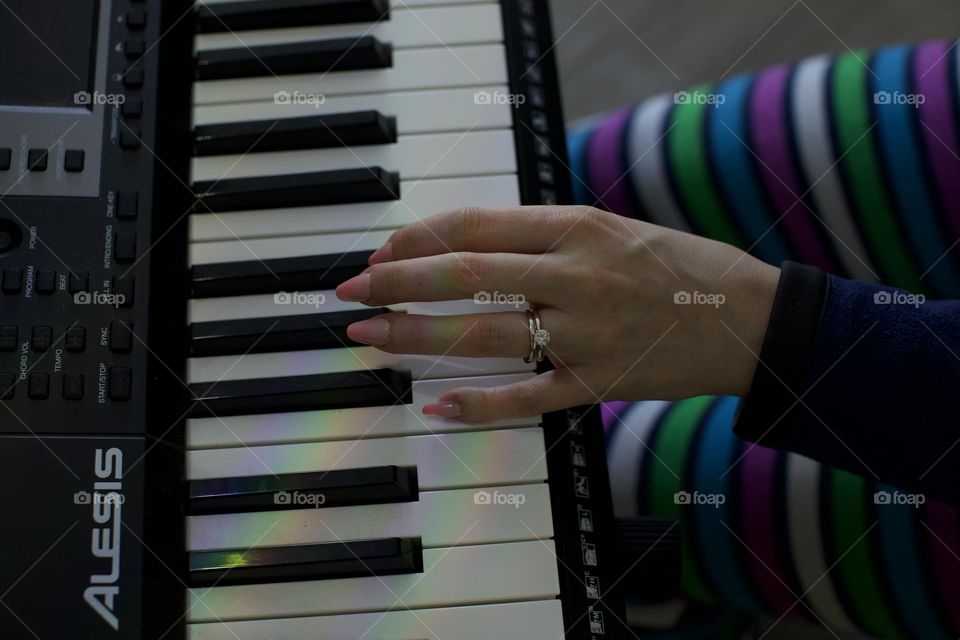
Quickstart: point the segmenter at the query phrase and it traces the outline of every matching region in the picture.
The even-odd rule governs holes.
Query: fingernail
[[[459,404],[450,402],[440,402],[424,405],[422,411],[424,415],[448,418],[454,418],[462,415],[462,409]]]
[[[384,318],[373,318],[353,323],[347,327],[347,333],[348,337],[356,342],[376,346],[386,345],[389,339],[390,322]]]
[[[388,262],[393,260],[392,246],[391,242],[388,241],[374,252],[368,259],[368,264],[372,265],[383,262]]]
[[[370,297],[370,273],[363,273],[337,286],[336,292],[337,296],[340,300],[347,301],[364,301]]]

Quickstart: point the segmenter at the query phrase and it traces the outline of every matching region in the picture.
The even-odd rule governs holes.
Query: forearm
[[[960,467],[960,429],[956,427],[954,400],[960,381],[960,301],[929,301],[902,291],[842,279],[796,264],[785,268],[753,383],[736,425],[737,434],[764,445],[800,453],[837,467],[935,496],[957,505],[960,496],[957,471]]]

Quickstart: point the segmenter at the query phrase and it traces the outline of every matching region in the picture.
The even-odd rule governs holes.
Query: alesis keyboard
[[[421,406],[458,385],[502,385],[536,373],[520,360],[391,355],[349,342],[346,325],[381,312],[457,313],[514,309],[480,300],[373,308],[338,301],[331,289],[358,272],[391,231],[429,214],[469,204],[502,206],[570,202],[561,113],[545,0],[211,0],[206,1],[76,0],[56,4],[7,0],[0,18],[0,487],[0,638],[255,640],[602,639],[625,637],[623,597],[626,584],[654,595],[675,586],[679,539],[670,521],[614,522],[596,407],[475,426],[421,415]]]

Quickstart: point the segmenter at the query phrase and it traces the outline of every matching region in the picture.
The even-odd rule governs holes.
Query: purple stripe
[[[590,187],[593,191],[590,198],[600,198],[600,204],[609,211],[622,215],[636,217],[636,212],[632,210],[628,193],[629,182],[623,162],[624,152],[623,146],[626,129],[632,113],[632,108],[622,108],[605,119],[589,142],[588,156],[589,160],[588,172]]]
[[[615,424],[617,424],[629,406],[634,403],[625,401],[613,401],[611,402],[605,402],[600,405],[602,423],[605,433],[609,431]]]
[[[750,98],[750,115],[752,142],[760,162],[760,172],[763,176],[774,211],[774,219],[780,219],[802,262],[833,272],[838,272],[820,236],[816,233],[812,216],[803,202],[798,202],[798,197],[802,195],[801,183],[791,154],[790,125],[787,119],[786,101],[791,69],[789,65],[779,65],[768,70],[759,75]]]
[[[777,467],[777,454],[774,450],[754,445],[746,453],[741,463],[742,468],[740,497],[741,519],[741,535],[747,548],[744,553],[760,594],[776,612],[783,614],[792,608],[796,600],[784,585],[788,584],[786,574],[781,565],[774,522],[776,518],[775,501],[775,474]]]
[[[960,563],[960,530],[958,530],[957,510],[934,501],[928,501],[926,508],[928,524],[932,532],[927,537],[927,543],[930,548],[935,571],[939,580],[941,598],[952,619],[954,636],[960,632]]]
[[[950,88],[949,69],[950,45],[945,42],[933,42],[918,46],[914,60],[914,70],[916,81],[916,91],[925,98],[923,104],[919,105],[920,129],[923,135],[930,165],[940,194],[940,201],[953,233],[953,239],[960,238],[960,162],[957,158],[960,153],[953,117],[953,102]]]

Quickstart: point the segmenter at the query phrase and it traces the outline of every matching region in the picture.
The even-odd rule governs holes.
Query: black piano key
[[[416,470],[393,466],[274,475],[196,480],[189,481],[187,511],[192,515],[330,507],[415,501],[418,494]]]
[[[335,288],[341,283],[363,272],[367,267],[371,251],[358,251],[342,254],[328,254],[322,255],[193,265],[191,269],[191,293],[194,298],[276,293],[278,305],[284,292],[311,291]]]
[[[199,156],[256,152],[282,151],[313,148],[341,147],[396,143],[397,135],[395,118],[384,116],[375,110],[274,120],[240,122],[198,126],[195,130],[194,154]]]
[[[356,310],[293,316],[223,320],[191,324],[191,356],[214,356],[253,353],[339,348],[345,346],[358,346],[346,335],[346,329],[349,324],[390,312],[387,308],[366,308]]]
[[[358,38],[338,38],[325,40],[199,51],[196,58],[195,77],[197,81],[253,77],[387,68],[392,66],[392,47],[371,36],[362,36]]]
[[[217,181],[202,181],[194,183],[193,187],[197,201],[194,211],[199,213],[343,204],[362,202],[397,200],[400,196],[400,179],[398,173],[387,171],[379,167],[359,168],[308,173],[225,179]]]
[[[317,25],[380,21],[389,17],[389,0],[243,0],[232,2],[205,5],[200,3],[197,14],[197,26],[200,33],[293,27]]]
[[[189,579],[191,587],[205,587],[325,579],[331,579],[411,573],[421,573],[423,569],[422,546],[419,538],[387,538],[383,539],[319,544],[192,552],[189,555]]]
[[[190,384],[190,390],[197,398],[190,413],[192,417],[221,416],[374,406],[386,406],[411,402],[411,380],[409,374],[386,369],[369,370],[258,379],[228,380]]]

